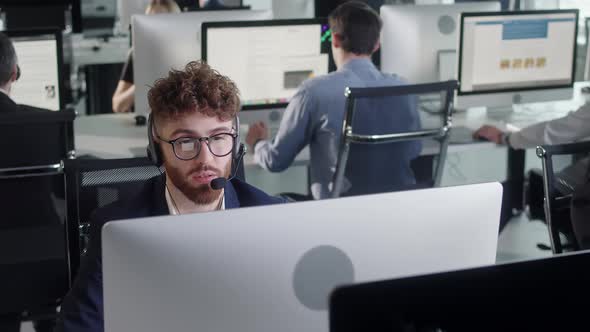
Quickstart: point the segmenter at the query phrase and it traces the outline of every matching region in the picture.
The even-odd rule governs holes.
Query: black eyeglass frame
[[[185,136],[177,138],[173,140],[166,140],[162,138],[156,133],[155,135],[158,140],[167,143],[171,145],[175,156],[180,160],[187,161],[192,160],[197,158],[201,152],[202,146],[201,142],[205,141],[208,149],[214,156],[219,157],[224,157],[232,153],[234,149],[235,145],[235,141],[239,135],[236,133],[232,133],[224,132],[213,135],[201,137],[189,137]],[[232,148],[226,153],[222,155],[219,155],[213,152],[209,144],[209,139],[222,135],[228,135],[232,137]],[[178,141],[184,139],[192,139],[197,145],[197,151],[194,157],[188,158],[183,158],[178,155],[176,151],[175,144]]]

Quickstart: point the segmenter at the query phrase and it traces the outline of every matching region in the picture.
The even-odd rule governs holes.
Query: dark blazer
[[[0,91],[0,113],[7,112],[12,112],[21,111],[19,112],[28,111],[33,111],[37,112],[40,111],[47,112],[48,110],[43,109],[27,105],[19,104],[15,103],[11,98],[4,93]]]
[[[82,332],[86,331],[99,332],[104,331],[103,311],[102,267],[101,260],[101,228],[107,221],[155,216],[168,215],[169,211],[165,199],[165,178],[161,176],[148,181],[140,194],[130,200],[116,202],[103,208],[96,210],[91,219],[92,224],[89,247],[86,255],[82,261],[80,269],[71,290],[63,302],[57,325],[56,331],[70,332]],[[269,196],[261,191],[235,178],[225,186],[225,209],[283,203],[280,199]]]
[[[0,91],[0,113],[9,112],[13,112],[18,111],[20,107],[31,107],[29,106],[23,105],[19,105],[14,102],[11,98],[4,93]]]
[[[0,182],[1,189],[0,194],[0,206],[4,212],[2,227],[31,227],[43,224],[59,224],[58,216],[54,205],[50,199],[49,194],[54,183],[52,178],[42,177],[38,178],[6,179]],[[26,162],[19,153],[23,153],[36,161],[41,153],[40,149],[46,149],[47,145],[36,143],[40,140],[45,143],[49,140],[48,135],[55,135],[55,131],[51,130],[46,131],[41,127],[35,127],[38,131],[33,133],[24,131],[21,127],[8,127],[1,125],[2,129],[0,148],[8,156],[0,160],[0,168],[5,168],[21,166],[34,166],[31,164],[19,165]],[[33,117],[41,112],[45,113],[51,111],[26,105],[18,105],[8,96],[0,91],[0,114],[10,116],[9,113],[29,114]],[[29,210],[14,203],[16,202],[26,202],[32,199],[36,202],[35,209]],[[65,153],[61,158],[57,155],[51,163],[55,163],[66,157]],[[44,216],[46,221],[41,222],[39,216]],[[30,137],[31,141],[25,140]],[[32,129],[27,127],[27,131]]]

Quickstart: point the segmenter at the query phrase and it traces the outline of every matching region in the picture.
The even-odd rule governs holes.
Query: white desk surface
[[[75,139],[77,155],[91,154],[101,158],[125,158],[145,156],[147,143],[147,126],[135,126],[134,114],[103,114],[105,115],[81,116],[75,120]],[[515,107],[514,112],[502,114],[488,114],[484,108],[474,108],[464,112],[458,112],[453,115],[453,127],[465,127],[472,131],[485,124],[494,125],[506,130],[517,130],[532,124],[561,117],[583,105],[585,101],[584,97],[579,93],[580,87],[588,85],[588,83],[578,83],[576,87],[576,91],[574,99],[567,101],[521,105]],[[488,142],[482,142],[456,143],[451,140],[449,148],[450,153],[474,149],[495,148],[495,144]],[[308,163],[310,151],[306,148],[296,157],[294,165],[304,165]],[[440,122],[440,116],[434,116],[423,113],[422,123],[425,128],[430,124]],[[246,167],[255,167],[251,152],[243,159]],[[434,154],[437,150],[425,145],[422,154]],[[240,132],[242,140],[247,129],[247,125],[241,125]]]

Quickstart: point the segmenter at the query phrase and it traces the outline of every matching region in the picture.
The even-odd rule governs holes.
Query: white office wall
[[[314,0],[272,0],[272,4],[273,16],[276,19],[285,19],[308,18],[313,18],[315,13],[314,10]]]
[[[524,9],[528,9],[532,10],[536,9],[540,10],[541,9],[557,9],[559,6],[559,0],[525,0],[520,3],[522,4],[520,5],[524,7]]]

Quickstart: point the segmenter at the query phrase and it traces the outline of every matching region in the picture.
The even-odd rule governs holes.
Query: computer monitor
[[[590,292],[590,251],[560,255],[549,258],[511,263],[506,264],[371,283],[355,285],[338,289],[331,295],[330,316],[330,332],[370,331],[375,332],[420,331],[443,331],[447,332],[466,331],[580,331],[588,329],[588,317],[583,306],[578,305]]]
[[[118,28],[119,32],[124,34],[129,33],[133,15],[138,15],[145,14],[145,10],[148,4],[149,4],[149,0],[117,0]]]
[[[63,59],[63,48],[61,31],[51,30],[32,30],[28,31],[7,31],[3,32],[12,40],[16,52],[21,73],[20,78],[12,85],[11,96],[16,103],[23,104],[56,111],[64,108],[62,77]]]
[[[199,60],[201,56],[201,24],[206,21],[265,20],[272,18],[272,12],[265,10],[221,10],[223,11],[191,12],[174,14],[138,15],[133,17],[133,33],[132,37],[134,53],[134,79],[136,88],[135,95],[135,112],[146,115],[149,111],[147,100],[147,92],[157,79],[165,77],[171,68],[182,69],[188,62]]]
[[[480,13],[465,13],[461,15],[460,28],[458,78],[461,83],[458,90],[457,107],[464,108],[479,106],[485,106],[492,110],[509,109],[515,104],[559,100],[572,98],[575,78],[576,42],[578,23],[578,10],[564,10]]]
[[[383,5],[380,12],[383,22],[381,42],[381,71],[397,74],[405,78],[412,83],[426,83],[453,79],[456,74],[456,64],[459,14],[465,12],[500,11],[500,2],[473,2],[469,3],[432,5]]]
[[[298,19],[292,20],[250,21],[236,22],[205,22],[202,27],[202,58],[213,67],[236,82],[240,92],[243,110],[280,108],[286,106],[304,80],[328,73],[331,47],[331,33],[325,19]]]
[[[501,6],[501,10],[505,11],[506,10],[514,10],[515,8],[515,3],[519,0],[454,0],[454,3],[476,2],[489,2],[491,1],[500,2]]]
[[[372,195],[328,200],[234,209],[209,213],[149,218],[110,222],[102,230],[102,249],[105,331],[175,331],[188,330],[218,332],[236,331],[249,332],[272,331],[328,331],[328,296],[335,287],[340,285],[492,264],[495,260],[502,190],[499,183],[484,184]]]

